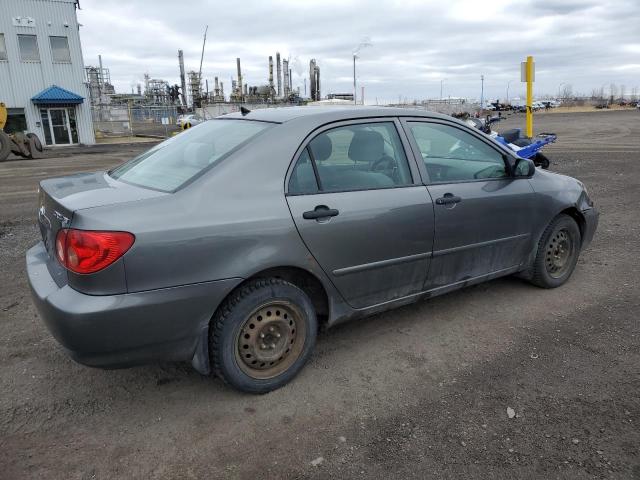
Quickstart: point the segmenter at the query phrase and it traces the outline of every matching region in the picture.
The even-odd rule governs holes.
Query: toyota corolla
[[[559,287],[570,278],[582,249],[592,240],[599,216],[581,181],[539,169],[492,139],[454,119],[433,113],[389,108],[292,107],[239,112],[204,122],[109,171],[47,179],[40,183],[38,219],[42,240],[27,252],[27,268],[34,301],[49,330],[75,360],[86,365],[109,368],[164,361],[188,361],[203,375],[215,374],[235,388],[260,394],[284,385],[296,375],[311,356],[319,329],[499,277],[516,274],[543,288]]]

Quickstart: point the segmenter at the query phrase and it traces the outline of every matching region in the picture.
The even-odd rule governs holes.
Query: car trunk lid
[[[56,259],[56,238],[60,229],[72,227],[74,213],[78,210],[123,203],[161,196],[168,194],[138,187],[112,179],[104,172],[95,173],[86,173],[44,180],[40,183],[39,194],[38,223],[42,239],[49,257],[48,268],[56,283],[60,286],[66,283],[67,279],[66,271]]]

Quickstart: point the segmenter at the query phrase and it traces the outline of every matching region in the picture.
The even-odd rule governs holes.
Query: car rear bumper
[[[598,225],[599,219],[599,211],[594,207],[582,211],[583,215],[585,219],[585,228],[583,233],[582,244],[583,249],[587,247],[591,242],[595,234]]]
[[[77,362],[90,366],[108,368],[117,368],[146,363],[170,361],[192,361],[208,330],[208,324],[216,308],[225,297],[242,279],[237,278],[127,294],[98,296],[82,294],[67,285],[60,287],[55,283],[46,266],[47,256],[44,246],[42,241],[27,251],[26,258],[28,278],[34,302],[41,317],[53,335]]]

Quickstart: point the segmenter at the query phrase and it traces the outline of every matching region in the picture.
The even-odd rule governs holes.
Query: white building
[[[76,10],[78,0],[0,0],[0,101],[8,107],[9,117],[6,132],[26,131],[35,132],[46,145],[95,144],[88,90],[84,77],[84,69]]]

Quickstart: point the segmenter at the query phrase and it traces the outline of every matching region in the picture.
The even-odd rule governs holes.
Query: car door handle
[[[327,217],[333,217],[339,215],[339,210],[335,209],[331,209],[324,205],[320,205],[315,207],[315,209],[311,211],[307,211],[303,213],[303,219],[319,219]]]
[[[436,204],[441,205],[445,205],[458,203],[462,201],[462,197],[456,196],[450,193],[445,193],[444,196],[436,199]]]

